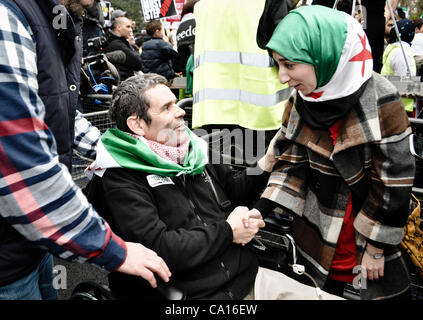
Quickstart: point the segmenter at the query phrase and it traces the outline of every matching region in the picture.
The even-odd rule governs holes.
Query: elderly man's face
[[[150,102],[150,106],[148,110],[151,120],[150,124],[144,127],[144,136],[146,139],[156,141],[163,144],[171,146],[177,146],[187,141],[188,137],[185,126],[184,119],[185,111],[176,105],[177,100],[175,96],[169,88],[162,84],[158,84],[145,92]]]

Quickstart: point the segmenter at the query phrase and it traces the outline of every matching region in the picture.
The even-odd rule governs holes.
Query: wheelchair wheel
[[[73,291],[70,300],[116,300],[108,287],[104,286],[92,281],[85,281],[78,284]]]

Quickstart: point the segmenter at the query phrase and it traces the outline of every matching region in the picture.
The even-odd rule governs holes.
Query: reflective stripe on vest
[[[195,69],[205,63],[222,63],[241,64],[249,66],[259,67],[264,68],[271,67],[275,65],[273,60],[270,56],[261,54],[238,52],[215,51],[206,51],[199,55],[195,60]]]
[[[286,85],[281,85],[278,78],[277,69],[267,51],[259,48],[256,43],[256,35],[258,23],[264,7],[265,0],[213,0],[199,1],[194,8],[194,13],[196,21],[195,62],[193,81],[193,116],[192,123],[194,128],[200,127],[204,125],[236,125],[254,130],[273,130],[280,128],[284,105],[292,90]]]
[[[241,102],[255,105],[265,107],[269,107],[273,106],[281,101],[288,99],[293,89],[291,88],[286,88],[279,91],[274,94],[269,95],[253,93],[254,92],[243,91],[239,89],[231,89],[211,88],[207,88],[200,91],[195,92],[194,97],[194,102],[201,102],[207,100],[236,100]]]
[[[391,63],[394,55],[392,53],[396,50],[401,50],[399,43],[391,44],[385,49],[383,55],[383,66],[381,71],[381,75],[393,76],[396,74],[392,68]],[[415,98],[411,98],[401,97],[402,101],[404,105],[404,107],[407,112],[411,112],[414,110],[415,102]],[[412,60],[412,65],[409,66],[412,73],[416,74],[416,64],[414,58]],[[410,48],[404,45],[404,50],[407,55],[413,56]],[[401,54],[402,56],[402,51]]]

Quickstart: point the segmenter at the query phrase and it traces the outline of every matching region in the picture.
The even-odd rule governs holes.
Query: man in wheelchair
[[[206,155],[207,143],[188,129],[184,123],[185,112],[176,105],[177,100],[167,85],[167,79],[155,73],[132,77],[121,83],[114,93],[110,115],[117,125],[117,129],[109,129],[103,136],[98,146],[96,160],[87,171],[94,175],[86,189],[88,199],[98,211],[109,223],[115,232],[125,240],[139,242],[154,250],[164,259],[172,273],[171,285],[184,292],[187,299],[271,299],[292,297],[290,290],[302,294],[302,285],[278,272],[259,267],[258,259],[248,244],[264,223],[262,217],[249,212],[247,206],[256,198],[267,182],[271,168],[263,168],[261,175],[251,167],[234,176],[229,165],[209,164]],[[109,276],[110,289],[120,299],[153,299],[158,297],[138,278],[112,272]],[[287,282],[293,285],[294,289],[287,289]]]

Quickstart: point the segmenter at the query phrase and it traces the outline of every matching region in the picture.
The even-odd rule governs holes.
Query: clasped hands
[[[260,228],[264,228],[265,224],[261,215],[259,211],[256,209],[249,210],[247,207],[239,206],[234,209],[230,214],[227,219],[227,221],[231,227],[233,232],[233,242],[239,244],[244,245],[251,241]]]

